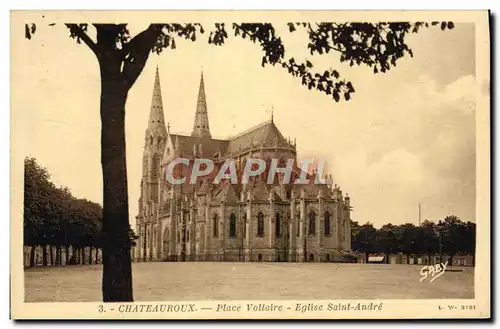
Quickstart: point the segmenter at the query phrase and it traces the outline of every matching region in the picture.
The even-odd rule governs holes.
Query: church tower
[[[165,124],[162,101],[160,80],[158,67],[156,73],[153,90],[148,126],[145,133],[145,143],[143,155],[142,175],[141,186],[141,196],[140,209],[151,203],[159,203],[160,171],[160,163],[167,136],[167,130]]]
[[[191,136],[196,137],[204,137],[211,138],[210,130],[209,128],[209,124],[205,91],[203,73],[202,71],[201,78],[199,88],[197,104],[195,117],[193,129]]]

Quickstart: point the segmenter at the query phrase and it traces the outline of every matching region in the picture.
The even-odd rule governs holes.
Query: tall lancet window
[[[232,238],[236,237],[236,217],[234,213],[233,212],[230,216],[230,225],[229,236]]]
[[[276,237],[280,237],[281,235],[281,223],[280,214],[278,213],[276,213],[275,229],[275,233]]]
[[[152,159],[152,169],[151,178],[156,181],[158,179],[159,171],[159,155],[157,154],[155,154]]]
[[[257,218],[257,236],[259,237],[263,237],[264,235],[264,215],[260,212],[259,211]]]
[[[246,229],[247,217],[246,210],[243,211],[245,211],[243,215],[243,224],[242,222],[243,227],[242,231],[243,237],[246,237],[246,231],[247,233]]]
[[[316,227],[316,215],[314,211],[311,211],[309,215],[309,235],[315,235]]]
[[[216,238],[218,238],[219,233],[218,235],[219,227],[218,229],[219,224],[218,215],[216,214],[214,214],[213,221],[213,237]]]
[[[297,207],[296,227],[297,235],[297,237],[300,237],[301,234],[300,229],[301,228],[300,221],[300,209],[299,211]]]
[[[331,217],[329,212],[327,211],[325,211],[324,216],[324,234],[326,235],[330,235],[331,233]]]

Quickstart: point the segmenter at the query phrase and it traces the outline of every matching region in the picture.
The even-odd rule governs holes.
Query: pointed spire
[[[194,123],[193,130],[191,135],[198,137],[206,137],[211,138],[211,136],[209,128],[209,124],[205,92],[203,72],[202,70],[201,75],[197,104]]]
[[[274,106],[272,106],[271,113],[271,122],[274,122],[273,118],[274,116]]]
[[[159,70],[157,65],[153,91],[150,113],[147,131],[147,135],[155,135],[159,134],[162,135],[166,135],[166,130],[163,109],[161,90]]]

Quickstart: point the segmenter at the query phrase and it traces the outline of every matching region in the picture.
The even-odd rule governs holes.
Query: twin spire
[[[195,117],[193,129],[191,136],[198,137],[206,137],[211,138],[211,136],[209,128],[209,124],[205,91],[204,84],[203,71],[201,77],[199,88],[197,104]]]
[[[156,74],[154,83],[152,99],[151,104],[150,114],[147,131],[146,132],[147,136],[158,135],[166,136],[166,130],[165,126],[163,108],[161,90],[160,80],[158,66],[156,69]]]
[[[150,114],[147,131],[146,132],[147,136],[156,135],[158,134],[166,136],[167,132],[165,125],[161,92],[160,80],[158,67],[157,66],[153,90]],[[196,111],[193,129],[191,136],[198,137],[204,137],[211,138],[209,126],[207,107],[204,84],[203,72],[202,72],[200,81]]]

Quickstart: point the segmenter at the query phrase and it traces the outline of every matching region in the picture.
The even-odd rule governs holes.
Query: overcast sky
[[[177,40],[177,50],[151,56],[142,74],[129,94],[126,109],[127,157],[131,219],[134,223],[140,191],[141,167],[144,138],[149,112],[156,65],[160,71],[165,118],[171,125],[171,132],[190,134],[192,128],[201,69],[203,68],[212,136],[222,138],[232,135],[270,118],[270,109],[274,106],[274,122],[286,137],[297,138],[299,157],[322,157],[326,159],[329,172],[344,191],[349,193],[354,210],[351,218],[362,223],[369,221],[378,226],[388,223],[418,222],[418,203],[422,204],[423,218],[436,221],[452,213],[466,220],[475,221],[475,33],[473,24],[458,24],[453,31],[427,30],[407,38],[415,56],[398,62],[398,66],[385,75],[376,75],[367,67],[351,67],[339,63],[337,54],[312,58],[312,62],[320,69],[333,67],[353,83],[356,92],[350,102],[335,103],[325,94],[308,90],[281,68],[262,68],[260,47],[245,40],[233,38],[222,48],[206,44],[207,34],[195,43]],[[33,40],[19,43],[14,53],[16,64],[13,70],[17,83],[12,91],[12,96],[24,134],[19,146],[25,156],[35,156],[39,163],[47,168],[56,184],[68,186],[75,196],[102,202],[102,178],[100,162],[100,127],[99,106],[100,86],[97,62],[92,52],[68,37],[68,30],[55,27],[49,32],[40,31]],[[288,55],[301,60],[308,55],[304,34],[290,34],[280,27]],[[133,33],[145,24],[131,25]]]

